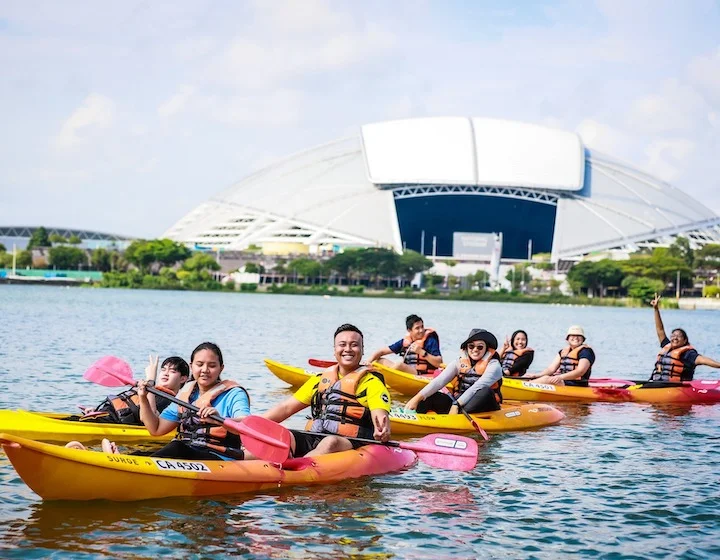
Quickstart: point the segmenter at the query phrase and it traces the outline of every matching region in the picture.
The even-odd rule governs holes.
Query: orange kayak
[[[93,451],[72,449],[0,433],[0,443],[19,476],[37,495],[46,500],[96,500],[129,501],[180,496],[201,496],[226,495],[269,490],[287,486],[331,483],[359,477],[384,474],[408,468],[416,462],[416,455],[410,451],[378,445],[369,445],[358,449],[310,458],[291,459],[280,465],[258,460],[240,461],[218,461],[206,460],[190,461],[127,455],[116,455]]]

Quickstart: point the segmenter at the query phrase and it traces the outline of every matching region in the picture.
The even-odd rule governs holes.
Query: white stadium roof
[[[556,206],[552,252],[554,260],[574,258],[595,251],[666,243],[678,234],[687,235],[693,243],[720,242],[720,218],[706,207],[670,185],[603,155],[589,152],[576,134],[524,123],[474,118],[447,117],[403,120],[365,125],[356,137],[343,139],[288,157],[244,179],[191,211],[164,234],[169,238],[196,245],[237,250],[265,243],[302,243],[309,246],[384,246],[403,250],[395,202],[404,198],[452,195],[476,195],[527,200]]]

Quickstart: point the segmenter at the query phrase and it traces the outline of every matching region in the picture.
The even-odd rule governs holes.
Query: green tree
[[[46,229],[42,225],[41,227],[36,228],[31,235],[30,239],[26,248],[28,251],[34,248],[43,247],[51,247],[52,245],[50,240]]]
[[[340,253],[336,254],[327,261],[326,265],[329,270],[335,271],[339,276],[351,279],[354,272],[359,269],[359,249],[347,249]]]
[[[680,271],[681,285],[688,285],[692,283],[692,270],[682,258],[672,256],[667,248],[654,248],[650,255],[640,254],[631,255],[630,259],[619,263],[625,275],[640,277],[644,277],[662,280],[664,284],[675,283],[677,274]]]
[[[155,264],[167,266],[171,266],[190,257],[192,253],[186,246],[167,239],[159,240],[135,240],[128,247],[125,252],[125,259],[136,266],[142,271],[146,273],[151,271],[151,269]]]
[[[692,267],[694,262],[694,252],[687,237],[679,236],[674,241],[668,248],[668,254],[673,257],[680,258],[686,263],[688,267]]]
[[[720,269],[720,244],[707,244],[697,251],[695,253],[694,266],[701,269],[708,270],[716,270]]]
[[[432,261],[420,253],[410,250],[405,250],[400,256],[398,260],[398,273],[408,281],[412,281],[416,274],[426,272],[424,271],[431,269],[433,265]]]
[[[259,265],[253,262],[249,262],[244,265],[244,271],[247,273],[256,273],[261,274],[265,272],[265,268],[263,265]]]
[[[28,250],[24,250],[16,252],[16,268],[27,268],[32,267],[32,253]],[[12,257],[11,262],[12,264]]]
[[[63,246],[59,246],[53,247],[49,250],[49,264],[50,264],[59,269],[73,269],[87,262],[87,257],[84,251],[75,247]]]
[[[305,279],[312,278],[316,278],[320,276],[323,270],[323,265],[318,261],[308,258],[299,258],[291,261],[286,267],[288,272],[297,274],[300,277]]]
[[[519,263],[514,265],[506,274],[506,279],[511,282],[512,291],[520,291],[520,286],[524,283],[530,283],[531,277],[528,271],[529,264],[525,263]]]
[[[72,234],[66,242],[72,245],[78,245],[82,244],[82,240],[78,235]]]
[[[664,288],[664,283],[660,280],[648,278],[631,276],[626,276],[622,282],[622,287],[627,289],[628,295],[629,297],[641,300],[644,303],[649,303],[653,298],[655,293],[661,293]]]
[[[55,233],[51,234],[50,233],[49,239],[51,243],[56,244],[63,244],[68,242],[66,238],[59,234]]]
[[[605,289],[609,286],[620,286],[624,274],[623,269],[619,263],[608,258],[596,262],[590,261],[582,261],[574,266],[568,273],[567,278],[573,292],[580,293],[583,289],[587,290],[589,295],[596,292],[603,298]]]
[[[104,272],[108,272],[114,269],[113,268],[111,258],[111,253],[106,249],[102,248],[98,248],[93,250],[91,254],[91,262],[93,267],[97,270]]]
[[[368,248],[364,249],[360,249],[357,254],[357,262],[358,272],[365,274],[371,278],[377,287],[380,277],[389,277],[396,276],[398,272],[399,255],[390,249],[380,248]]]
[[[209,271],[207,270],[217,271],[221,269],[221,267],[213,257],[209,253],[196,252],[182,264],[182,269],[185,271],[192,272]]]
[[[5,253],[7,250],[4,244],[0,243],[0,253]]]

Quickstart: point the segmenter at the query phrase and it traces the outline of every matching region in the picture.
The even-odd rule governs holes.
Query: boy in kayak
[[[533,379],[539,383],[556,385],[579,386],[587,386],[591,373],[591,369],[595,359],[595,354],[591,347],[585,343],[586,338],[583,327],[574,324],[567,331],[566,340],[568,345],[557,353],[555,358],[548,367],[538,374],[526,374],[521,377]]]
[[[403,406],[407,410],[416,410],[420,413],[434,412],[438,414],[457,414],[461,406],[467,413],[475,413],[499,410],[502,399],[500,388],[502,381],[502,369],[496,349],[498,344],[496,337],[491,333],[483,329],[472,329],[468,337],[461,345],[463,356],[447,366],[442,372]],[[454,387],[450,392],[441,392],[449,382]]]
[[[402,339],[375,352],[368,361],[370,364],[375,361],[394,369],[415,375],[421,375],[430,373],[441,366],[442,360],[438,335],[432,328],[425,329],[423,319],[413,313],[406,318],[407,335]],[[397,354],[404,358],[399,362],[394,362],[380,357],[388,354]]]
[[[334,336],[334,354],[337,364],[310,379],[292,396],[270,409],[262,416],[276,422],[281,422],[311,405],[312,419],[309,427],[310,433],[291,430],[291,452],[294,457],[314,456],[348,450],[359,447],[364,444],[352,441],[345,436],[388,441],[390,436],[389,414],[391,401],[388,391],[380,377],[366,367],[360,367],[363,351],[363,334],[355,325],[344,324],[337,329]]]
[[[707,357],[701,355],[690,345],[687,334],[684,330],[679,328],[672,330],[670,337],[667,337],[659,310],[660,295],[656,294],[650,304],[653,308],[656,332],[661,349],[658,354],[650,381],[677,383],[693,380],[696,365],[705,365],[715,368],[720,368],[720,363]]]
[[[117,395],[108,397],[94,409],[85,409],[83,415],[74,415],[63,419],[73,421],[86,421],[96,423],[107,423],[124,424],[141,426],[139,399],[136,388],[132,388]],[[158,376],[158,356],[150,356],[150,361],[145,370],[147,380],[153,380],[157,388],[174,396],[187,381],[189,376],[189,366],[185,360],[177,356],[168,357],[163,361]],[[151,395],[150,402],[154,409],[161,412],[170,405],[170,401],[162,397]]]

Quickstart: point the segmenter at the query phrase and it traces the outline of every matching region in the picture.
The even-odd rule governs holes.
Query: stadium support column
[[[425,254],[424,252],[425,234],[424,228],[421,232],[421,239],[420,252],[423,256]]]
[[[490,266],[490,274],[493,287],[497,289],[499,288],[500,280],[499,274],[502,249],[503,234],[501,232],[495,235],[495,241],[491,255]]]

